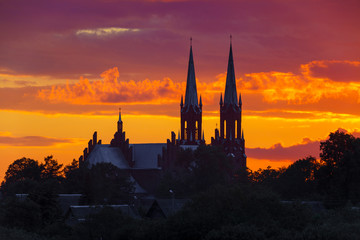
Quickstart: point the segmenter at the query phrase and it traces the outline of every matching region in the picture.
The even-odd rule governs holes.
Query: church
[[[191,43],[190,50],[185,97],[181,96],[180,105],[180,131],[177,137],[175,133],[171,131],[171,138],[164,143],[131,144],[124,131],[124,124],[121,117],[121,111],[119,111],[119,118],[117,124],[117,131],[109,144],[102,144],[101,140],[97,140],[97,132],[93,133],[93,137],[88,143],[88,147],[84,149],[83,154],[79,159],[79,167],[91,166],[100,163],[111,163],[121,169],[129,173],[131,179],[135,185],[135,194],[143,195],[154,193],[161,178],[161,174],[166,171],[170,171],[175,168],[176,157],[178,149],[190,149],[194,150],[199,146],[205,144],[204,133],[202,129],[202,101],[201,96],[198,98],[196,83],[195,70],[192,47]],[[211,145],[221,147],[228,156],[233,158],[235,165],[233,171],[246,168],[245,141],[241,123],[242,115],[242,105],[241,94],[237,95],[235,72],[233,57],[232,44],[230,40],[230,47],[224,96],[221,94],[219,103],[220,107],[220,130],[215,128],[215,134],[211,139]]]

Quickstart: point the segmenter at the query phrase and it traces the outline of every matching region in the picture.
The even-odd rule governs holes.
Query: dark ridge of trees
[[[89,168],[80,168],[76,160],[66,166],[61,165],[52,156],[46,157],[42,163],[32,159],[24,158],[16,160],[9,166],[0,190],[3,196],[0,202],[0,239],[170,239],[360,239],[360,211],[353,207],[360,202],[360,139],[343,132],[337,131],[330,134],[328,139],[321,143],[320,160],[310,156],[298,160],[287,167],[276,169],[269,168],[253,171],[246,169],[233,173],[233,160],[213,146],[201,146],[195,151],[183,150],[179,152],[176,171],[165,173],[157,195],[164,197],[172,197],[168,189],[174,190],[176,198],[182,197],[192,199],[180,211],[166,219],[161,220],[141,219],[132,219],[115,209],[105,208],[97,214],[92,215],[85,221],[72,227],[66,226],[57,202],[57,193],[83,193],[83,204],[108,204],[129,203],[134,188],[127,174],[110,164],[102,163]],[[300,204],[306,200],[322,201],[328,209],[319,210]],[[14,198],[14,193],[29,193],[28,197],[22,201]]]

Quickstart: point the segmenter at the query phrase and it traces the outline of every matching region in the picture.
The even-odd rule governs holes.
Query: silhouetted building
[[[190,149],[194,150],[199,146],[205,143],[204,134],[202,130],[202,99],[198,97],[196,85],[195,70],[192,47],[190,44],[190,51],[188,67],[185,97],[185,103],[181,95],[180,112],[180,131],[177,138],[174,132],[171,132],[171,139],[168,139],[166,143],[131,144],[126,137],[121,116],[121,111],[119,111],[119,119],[117,123],[117,130],[110,144],[102,144],[101,140],[97,141],[97,133],[95,132],[92,140],[89,141],[88,147],[84,149],[83,155],[79,158],[80,166],[88,166],[103,162],[108,162],[130,173],[132,179],[135,183],[137,194],[148,194],[154,192],[163,171],[170,171],[183,166],[176,160],[177,152],[181,149]],[[230,49],[225,90],[224,99],[220,95],[220,131],[215,128],[215,136],[211,140],[211,145],[217,146],[221,146],[228,155],[234,158],[235,166],[234,171],[246,167],[245,142],[241,124],[242,108],[241,95],[237,96],[236,83],[232,49],[232,45],[230,42]]]
[[[236,82],[234,65],[232,48],[232,44],[230,42],[230,48],[227,72],[224,100],[223,102],[222,95],[221,93],[220,100],[220,135],[218,129],[215,129],[215,137],[212,137],[211,144],[214,145],[222,146],[224,150],[228,155],[233,157],[237,169],[244,168],[246,167],[245,142],[244,135],[241,126],[242,109],[242,105],[241,94],[239,96],[239,102],[237,97]]]
[[[198,145],[205,142],[203,138],[202,131],[202,104],[201,95],[198,103],[194,63],[193,58],[192,46],[190,46],[190,54],[189,59],[187,79],[185,97],[185,105],[183,102],[183,97],[181,96],[180,110],[181,120],[181,134],[179,144],[182,145]]]

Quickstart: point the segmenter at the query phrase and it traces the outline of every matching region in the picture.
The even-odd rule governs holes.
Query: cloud
[[[272,161],[291,161],[293,162],[297,160],[308,156],[312,156],[319,159],[320,149],[320,142],[325,141],[328,137],[326,139],[318,140],[312,140],[308,138],[303,138],[302,142],[291,146],[285,147],[280,143],[275,144],[269,148],[246,148],[246,154],[249,158],[256,159],[264,159]],[[351,134],[355,137],[360,138],[360,131],[355,128],[352,132],[342,128],[338,128],[339,131],[346,133]]]
[[[49,100],[53,102],[68,102],[76,104],[107,103],[111,104],[116,103],[157,103],[178,102],[179,97],[184,91],[184,83],[174,83],[171,79],[167,78],[160,80],[153,80],[153,81],[146,79],[145,80],[136,82],[133,79],[127,82],[119,81],[119,72],[117,67],[115,67],[106,71],[101,74],[102,80],[98,80],[90,82],[88,79],[81,78],[79,82],[75,84],[68,84],[65,86],[54,86],[50,89],[43,89],[38,92],[38,97],[44,100]]]
[[[76,31],[76,35],[93,35],[99,37],[104,37],[114,35],[122,34],[132,32],[136,32],[140,31],[140,29],[134,28],[127,28],[111,27],[109,27],[107,28],[86,29],[81,29]]]
[[[52,86],[51,89],[43,89],[39,90],[37,96],[43,100],[49,100],[54,103],[65,102],[76,104],[111,104],[118,103],[141,104],[151,104],[178,103],[181,95],[185,93],[186,82],[178,83],[173,82],[169,77],[162,80],[151,80],[147,79],[140,81],[123,81],[119,80],[119,72],[117,66],[106,71],[101,74],[102,80],[90,81],[85,78],[81,78],[78,83],[72,84],[66,84],[66,86]],[[225,85],[225,81],[219,77],[217,81],[210,83],[205,83],[197,82],[199,94],[203,93],[202,98],[204,104],[212,102],[214,95],[222,91]]]
[[[267,159],[271,161],[279,161],[290,160],[295,161],[302,158],[310,155],[315,157],[319,157],[320,147],[320,141],[313,141],[305,137],[302,142],[302,143],[287,147],[285,147],[278,143],[269,148],[246,148],[246,153],[249,158],[262,159]]]
[[[265,102],[275,103],[279,101],[284,101],[290,104],[312,104],[328,98],[337,99],[346,98],[355,96],[356,100],[360,102],[360,79],[354,74],[352,79],[358,79],[357,83],[349,83],[346,79],[343,81],[335,81],[320,74],[314,74],[313,70],[317,68],[313,66],[324,66],[322,67],[328,66],[332,67],[337,66],[355,66],[355,70],[353,72],[359,71],[359,76],[360,78],[360,62],[338,61],[333,62],[329,61],[315,61],[301,65],[301,73],[299,74],[272,71],[270,72],[265,72],[245,74],[244,78],[238,80],[238,85],[242,89],[249,92],[256,92],[262,94]],[[338,80],[336,75],[334,73],[332,77]],[[329,65],[324,65],[326,63]]]
[[[316,78],[326,78],[338,82],[360,82],[360,61],[326,61],[313,61],[310,63],[302,66],[306,75]]]
[[[74,139],[62,138],[57,138],[41,136],[31,136],[15,137],[8,134],[0,134],[0,146],[9,146],[30,147],[36,147],[53,146],[66,143],[70,144],[74,143]]]

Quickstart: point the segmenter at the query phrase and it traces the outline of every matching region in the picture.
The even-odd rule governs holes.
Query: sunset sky
[[[325,140],[329,133],[341,128],[360,137],[360,2],[356,0],[250,0],[228,1],[173,1],[65,0],[1,0],[0,8],[0,179],[2,179],[9,164],[18,158],[27,157],[40,160],[51,154],[62,163],[66,164],[79,157],[95,130],[104,143],[109,143],[115,131],[119,108],[121,106],[125,130],[130,143],[165,142],[172,130],[177,133],[180,128],[180,96],[185,93],[190,36],[192,40],[198,93],[203,99],[203,126],[207,143],[214,134],[214,130],[219,122],[219,94],[224,91],[231,33],[237,82],[237,91],[242,94],[243,108],[243,121],[249,168],[256,170],[260,168],[285,166],[298,159],[311,155],[318,157],[320,141]]]

